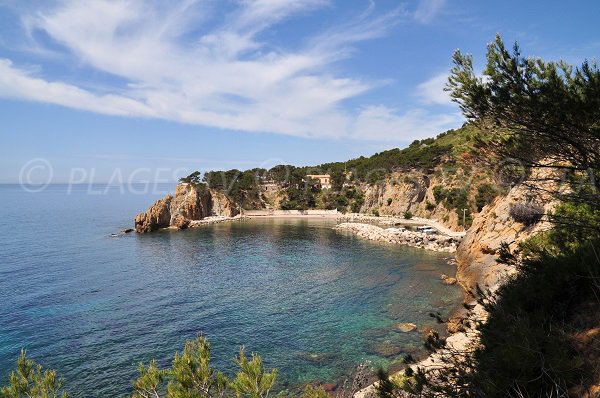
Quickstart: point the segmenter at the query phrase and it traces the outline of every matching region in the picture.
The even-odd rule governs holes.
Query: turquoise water
[[[267,366],[280,369],[279,388],[293,390],[308,381],[334,382],[353,370],[356,365],[368,359],[375,365],[393,366],[403,353],[422,354],[422,332],[400,333],[392,327],[399,322],[414,322],[421,330],[428,327],[444,329],[427,315],[433,310],[448,315],[463,298],[459,287],[442,285],[438,275],[454,273],[441,254],[363,240],[331,230],[334,221],[315,219],[257,220],[207,226],[198,229],[111,238],[109,234],[132,225],[132,217],[162,195],[132,193],[120,188],[51,186],[39,193],[28,193],[15,186],[0,186],[0,197],[4,226],[0,231],[0,288],[2,303],[0,310],[0,378],[4,382],[22,347],[27,348],[30,356],[62,374],[73,397],[100,397],[128,395],[138,362],[156,358],[160,365],[167,366],[174,352],[200,331],[212,341],[215,365],[233,371],[233,358],[241,345],[262,355]]]

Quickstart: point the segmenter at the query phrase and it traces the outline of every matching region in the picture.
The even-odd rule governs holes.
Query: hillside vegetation
[[[205,184],[208,188],[221,190],[244,209],[274,208],[287,210],[334,209],[344,213],[349,212],[400,216],[411,214],[427,217],[435,216],[448,223],[452,215],[455,225],[463,227],[463,215],[466,226],[470,225],[473,213],[478,212],[500,192],[492,182],[494,171],[485,165],[476,163],[473,151],[481,135],[479,129],[470,123],[458,129],[446,131],[433,138],[413,141],[407,148],[396,148],[377,153],[369,157],[363,156],[343,162],[334,162],[311,166],[298,167],[290,165],[278,165],[267,170],[259,168],[242,171],[235,169],[224,171],[195,172],[181,181]],[[330,174],[332,188],[324,189],[314,181],[310,181],[306,176],[316,174]]]

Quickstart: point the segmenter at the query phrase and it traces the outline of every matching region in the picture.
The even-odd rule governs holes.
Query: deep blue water
[[[129,234],[114,239],[110,234],[132,225],[132,217],[166,192],[141,193],[121,188],[50,186],[41,192],[29,193],[14,185],[0,186],[0,204],[3,226],[0,230],[0,384],[4,384],[21,348],[27,348],[29,356],[62,374],[73,397],[103,397],[128,395],[140,361],[156,358],[161,366],[167,366],[174,352],[181,349],[183,342],[201,332],[211,340],[215,365],[233,371],[233,358],[241,346],[261,354],[267,366],[280,369],[279,389],[293,389],[308,381],[334,382],[352,370],[359,362],[369,360],[376,365],[393,366],[400,354],[384,357],[383,351],[420,352],[422,336],[420,332],[404,333],[393,331],[395,322],[414,322],[420,327],[443,328],[427,315],[436,310],[447,316],[463,298],[459,287],[441,285],[438,275],[454,273],[442,255],[410,248],[366,241],[331,230],[335,221],[298,219],[245,221],[176,232],[159,232],[145,235]]]

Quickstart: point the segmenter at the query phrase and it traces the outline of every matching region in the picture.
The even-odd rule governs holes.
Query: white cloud
[[[371,106],[363,109],[359,114],[355,124],[353,137],[360,139],[369,139],[383,141],[392,141],[400,139],[419,139],[431,137],[460,123],[463,116],[459,113],[453,113],[433,115],[422,109],[414,109],[400,115],[396,110],[383,106]]]
[[[0,94],[9,97],[56,104],[74,108],[112,115],[127,116],[152,116],[153,110],[144,104],[129,98],[117,95],[96,95],[78,87],[60,82],[48,82],[42,79],[33,77],[28,73],[13,67],[11,61],[4,59],[0,59]]]
[[[45,102],[104,114],[156,118],[220,128],[254,132],[267,132],[307,137],[374,139],[385,141],[401,140],[414,135],[435,134],[454,121],[454,116],[432,116],[421,109],[403,114],[385,107],[374,105],[353,113],[343,108],[343,101],[364,93],[382,82],[331,75],[330,64],[350,55],[353,44],[385,35],[389,28],[408,16],[401,8],[376,16],[372,6],[355,19],[306,40],[306,46],[294,51],[273,48],[261,39],[261,33],[285,19],[328,5],[326,0],[244,0],[238,3],[236,9],[220,20],[209,0],[183,0],[168,3],[130,0],[119,1],[99,0],[90,1],[64,0],[47,10],[25,10],[22,18],[30,38],[40,31],[64,48],[63,55],[78,67],[104,73],[126,83],[112,83],[99,94],[72,81],[54,81],[44,76],[44,68],[36,68],[36,73],[16,66],[8,59],[0,59],[0,96]]]
[[[417,9],[414,14],[414,18],[419,22],[424,23],[430,23],[437,15],[441,10],[445,4],[445,0],[420,0]]]
[[[417,86],[417,93],[425,104],[453,105],[454,104],[448,92],[444,91],[449,76],[448,73],[441,73],[422,83]]]

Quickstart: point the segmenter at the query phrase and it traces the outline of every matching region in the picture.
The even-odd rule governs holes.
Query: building
[[[320,175],[306,175],[307,179],[319,180],[319,185],[324,189],[331,189],[332,185],[331,184],[331,176],[328,174],[324,174]]]

